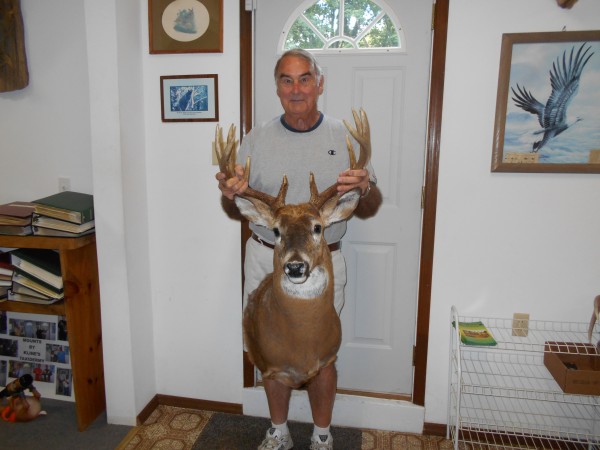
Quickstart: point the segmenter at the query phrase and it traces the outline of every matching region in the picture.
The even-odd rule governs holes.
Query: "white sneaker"
[[[275,428],[271,428],[267,430],[265,438],[262,442],[258,448],[258,450],[288,450],[293,448],[293,442],[290,434],[283,435],[281,431]]]
[[[325,435],[312,436],[310,450],[333,450],[333,437],[329,434]]]

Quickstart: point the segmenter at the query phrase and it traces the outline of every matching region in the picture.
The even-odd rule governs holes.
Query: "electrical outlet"
[[[529,317],[529,313],[514,313],[513,317],[512,328],[512,335],[515,336],[524,337],[528,335]]]
[[[66,177],[59,177],[58,182],[58,186],[59,192],[69,191],[70,189],[70,178]]]

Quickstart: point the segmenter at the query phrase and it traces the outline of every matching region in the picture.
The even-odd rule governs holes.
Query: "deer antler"
[[[356,159],[353,146],[349,136],[346,136],[346,142],[350,163],[350,169],[354,170],[365,168],[371,158],[370,128],[366,112],[361,108],[359,112],[352,108],[352,112],[356,128],[352,127],[348,122],[344,120],[345,125],[349,132],[359,144],[360,150],[358,161]],[[217,124],[215,135],[215,148],[220,170],[229,178],[237,176],[235,170],[238,141],[235,137],[236,131],[235,125],[231,125],[226,140],[223,139],[223,129]],[[287,178],[285,174],[278,195],[275,197],[249,187],[239,196],[248,200],[257,199],[267,204],[274,210],[284,205],[288,186]],[[309,202],[319,208],[328,200],[337,194],[338,183],[334,183],[322,192],[318,192],[312,171],[310,177],[310,188],[311,196]],[[248,183],[250,171],[250,156],[246,161],[243,180]]]
[[[238,142],[235,138],[236,129],[233,123],[230,127],[227,137],[227,141],[224,142],[222,128],[218,125],[216,126],[215,135],[215,149],[220,171],[231,177],[235,172],[235,165],[237,154],[237,150]],[[246,176],[245,179],[247,181]]]
[[[229,129],[226,142],[223,138],[223,130],[218,124],[215,133],[215,150],[220,170],[229,178],[237,176],[235,170],[237,155],[238,140],[235,139],[236,129],[233,123]],[[276,198],[263,192],[248,187],[240,197],[250,200],[254,198],[260,200],[269,205],[274,210],[284,205],[287,192],[288,184],[287,178],[284,174],[282,184]],[[250,157],[248,156],[245,167],[243,180],[248,183],[250,171]]]
[[[352,143],[348,135],[346,137],[346,142],[350,163],[350,169],[354,170],[359,169],[363,169],[369,162],[371,154],[370,128],[366,112],[361,108],[358,113],[353,107],[352,112],[356,128],[352,127],[346,120],[342,121],[350,133],[359,144],[360,148],[359,158],[357,162]],[[319,208],[328,200],[337,194],[338,183],[333,184],[322,192],[320,194],[315,183],[313,172],[310,175],[310,189],[311,195],[310,202]]]
[[[362,169],[367,165],[371,157],[370,127],[366,113],[361,107],[360,111],[360,115],[352,108],[352,112],[356,126],[355,130],[348,122],[344,120],[345,126],[359,144],[360,146],[360,152],[359,161],[355,162],[351,141],[347,135],[346,141],[351,160],[350,167],[353,169]]]

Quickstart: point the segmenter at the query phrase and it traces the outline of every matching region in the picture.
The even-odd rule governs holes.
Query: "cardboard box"
[[[600,355],[597,349],[594,345],[586,343],[582,343],[547,341],[545,344],[544,363],[547,368],[561,388],[565,393],[591,395],[600,395]]]

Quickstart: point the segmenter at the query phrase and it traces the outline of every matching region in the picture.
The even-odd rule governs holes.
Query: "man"
[[[381,203],[381,194],[375,185],[375,177],[369,174],[369,169],[350,170],[345,138],[349,134],[342,122],[318,111],[318,99],[324,88],[324,77],[318,64],[310,53],[300,49],[285,52],[276,63],[275,72],[276,91],[285,113],[262,126],[256,127],[244,138],[237,161],[245,161],[250,154],[252,163],[249,183],[253,188],[274,196],[278,193],[283,174],[287,175],[289,187],[285,203],[292,204],[306,202],[310,196],[309,187],[309,173],[313,171],[317,185],[322,189],[337,181],[339,194],[360,187],[362,196],[354,214],[364,219],[373,215]],[[307,388],[314,424],[311,449],[333,449],[330,427],[337,383],[337,374],[334,363],[322,369],[308,384]],[[287,425],[291,388],[271,379],[263,379],[268,402],[272,424],[258,450],[288,450],[294,445]],[[253,235],[246,244],[244,302],[245,307],[248,296],[273,269],[273,243],[275,239],[273,231],[251,223]],[[344,258],[339,248],[339,242],[346,230],[346,221],[334,224],[325,230],[325,238],[330,246],[334,270],[335,306],[339,315],[343,305],[346,280],[346,267]],[[240,217],[233,200],[235,194],[242,194],[249,185],[243,181],[244,168],[239,164],[235,167],[237,176],[227,179],[223,172],[216,175],[223,198],[223,206],[231,217]]]

